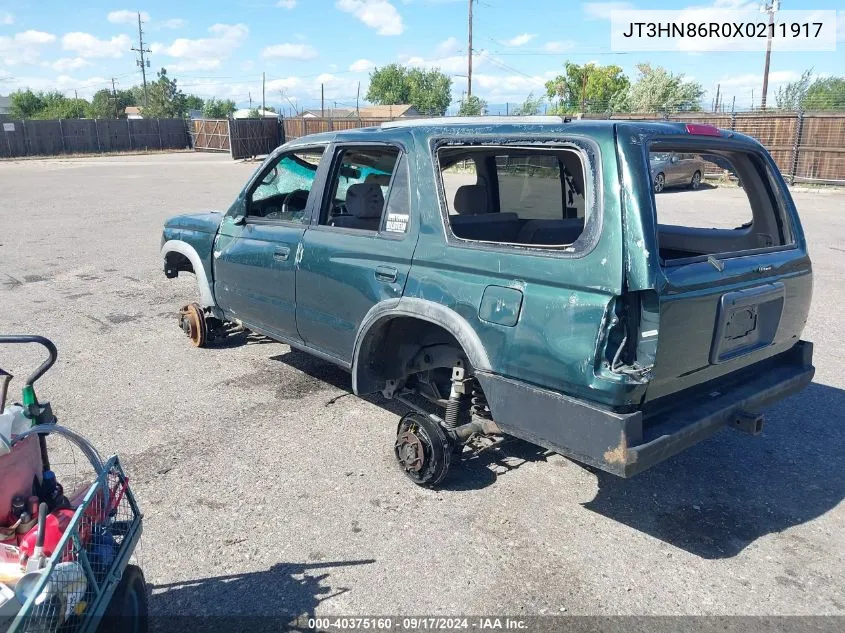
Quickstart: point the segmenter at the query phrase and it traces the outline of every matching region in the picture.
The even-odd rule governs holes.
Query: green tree
[[[387,105],[408,103],[410,99],[410,87],[407,81],[407,69],[399,64],[392,63],[382,68],[375,68],[370,75],[370,81],[366,99],[372,103]]]
[[[59,119],[82,118],[86,113],[88,102],[83,99],[75,98],[71,99],[56,90],[43,95],[44,107],[34,118],[47,119]]]
[[[451,102],[451,79],[437,69],[426,70],[417,68],[409,69],[398,64],[390,64],[380,69],[376,68],[370,75],[370,84],[365,98],[372,103],[383,105],[409,104],[414,106],[421,114],[443,116]]]
[[[157,80],[148,85],[148,104],[142,108],[144,118],[175,118],[185,116],[187,110],[185,94],[178,88],[177,80],[168,78],[166,69],[162,68],[157,74]]]
[[[43,97],[43,93],[35,93],[30,89],[14,91],[9,95],[10,101],[10,115],[12,119],[29,119],[33,118],[44,109],[45,105]]]
[[[237,108],[235,102],[231,100],[219,100],[213,97],[205,102],[203,109],[203,117],[211,119],[218,119],[227,118],[231,116]]]
[[[635,82],[630,88],[624,99],[619,99],[618,105],[621,111],[640,112],[656,112],[701,111],[700,100],[704,93],[703,87],[697,82],[686,81],[683,74],[674,74],[662,67],[645,64],[637,64],[638,77]]]
[[[197,110],[202,111],[204,106],[204,100],[196,95],[189,94],[185,96],[184,107],[185,105],[185,114],[191,110]]]
[[[845,110],[845,77],[828,77],[824,78],[817,78],[812,84],[807,91],[804,107],[807,110],[834,110],[841,111]]]
[[[101,89],[94,94],[87,108],[86,115],[89,118],[115,118],[116,114],[118,118],[125,117],[124,111],[126,107],[139,105],[136,99],[136,91],[131,88],[116,91],[117,99],[117,103],[115,108],[115,97],[111,90],[107,89]]]
[[[511,111],[511,114],[515,116],[531,116],[539,114],[543,103],[543,97],[534,97],[533,93],[530,93],[524,102]]]
[[[777,108],[785,110],[813,110],[817,111],[832,110],[845,110],[845,77],[836,77],[812,78],[812,68],[804,72],[798,80],[789,83],[777,90],[776,97]]]
[[[546,83],[547,97],[559,100],[552,110],[558,113],[587,112],[602,112],[619,110],[631,85],[621,67],[614,65],[601,66],[591,63],[580,65],[566,61],[564,75],[559,75]]]
[[[779,88],[775,95],[777,107],[783,110],[799,110],[802,106],[812,79],[812,68],[804,72],[798,80],[789,83]]]
[[[458,113],[459,116],[478,116],[486,114],[487,110],[487,103],[476,95],[472,95],[460,103],[461,104]]]

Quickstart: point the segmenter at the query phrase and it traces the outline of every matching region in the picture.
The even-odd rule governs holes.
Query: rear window
[[[758,157],[748,152],[719,150],[691,152],[662,147],[649,151],[650,178],[654,193],[660,255],[666,262],[714,254],[739,252],[791,244],[791,235],[764,165]]]
[[[460,146],[440,149],[438,155],[450,226],[455,236],[469,240],[549,247],[572,245],[583,232],[587,215],[584,195],[585,173],[580,154],[574,150],[559,148],[550,150],[533,148]]]

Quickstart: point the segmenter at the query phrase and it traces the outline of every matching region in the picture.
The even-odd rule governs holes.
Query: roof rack
[[[557,124],[566,123],[572,120],[568,117],[549,115],[519,116],[501,116],[489,115],[485,116],[420,118],[410,118],[385,122],[381,124],[381,128],[386,129],[406,127],[429,126],[475,125],[483,124],[485,125],[506,123],[511,124]]]

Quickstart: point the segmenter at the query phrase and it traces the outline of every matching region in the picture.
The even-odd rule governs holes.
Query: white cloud
[[[0,24],[5,25],[11,25],[15,23],[15,18],[13,14],[4,10],[3,12],[0,12]]]
[[[17,77],[11,82],[11,90],[28,88],[37,91],[42,90],[57,91],[67,94],[72,94],[76,89],[80,98],[88,98],[101,88],[111,87],[110,79],[103,77],[93,77],[82,79],[63,74],[56,77],[27,77],[23,76]]]
[[[57,40],[55,35],[41,31],[27,30],[11,36],[0,36],[0,57],[5,65],[12,66],[20,64],[35,64],[40,56],[40,48]]]
[[[610,20],[612,11],[621,10],[631,10],[635,8],[630,2],[614,1],[608,2],[587,2],[582,5],[586,17],[593,20],[602,19]]]
[[[307,60],[315,58],[318,54],[316,50],[313,46],[305,44],[284,43],[265,47],[262,52],[262,57],[267,58],[295,59],[300,60]]]
[[[107,16],[108,21],[114,24],[137,24],[138,12],[126,9],[109,12]],[[142,22],[150,22],[150,14],[144,11],[140,11]]]
[[[133,42],[124,34],[112,37],[108,40],[102,40],[88,33],[82,32],[72,32],[65,34],[62,38],[62,49],[75,52],[82,58],[119,58],[129,51]]]
[[[294,8],[297,4],[296,0],[279,0],[276,5],[278,7],[290,10]]]
[[[235,49],[244,42],[249,33],[248,27],[243,24],[228,25],[219,23],[211,26],[208,30],[212,37],[195,39],[178,38],[168,45],[157,43],[150,45],[154,54],[162,54],[180,60],[174,64],[169,65],[174,71],[199,70],[209,70],[219,68],[223,60],[227,59]]]
[[[837,16],[837,41],[845,41],[845,11],[840,11]]]
[[[506,75],[474,74],[473,79],[474,94],[476,92],[488,102],[523,102],[528,95],[533,93],[534,97],[541,97],[545,92],[545,82],[554,77],[553,71],[542,75],[529,76],[517,75]]]
[[[408,66],[430,69],[437,68],[447,74],[462,74],[467,72],[467,57],[464,55],[451,55],[444,57],[425,58],[421,56],[405,57],[400,57],[399,61]],[[481,51],[473,54],[473,70],[484,67],[488,62],[491,56],[485,51]]]
[[[167,69],[174,73],[195,71],[202,70],[214,70],[219,69],[223,60],[211,58],[197,58],[199,59],[181,61],[173,64],[168,64]]]
[[[568,40],[564,40],[562,41],[550,41],[545,43],[543,47],[545,51],[550,52],[562,52],[571,49],[575,47],[575,42]]]
[[[455,54],[460,50],[460,42],[454,37],[450,37],[440,43],[439,43],[435,50],[436,55],[443,57]]]
[[[536,34],[523,33],[512,38],[508,40],[504,41],[504,44],[510,47],[518,47],[524,45],[536,37]]]
[[[185,20],[180,18],[172,18],[163,21],[158,24],[160,28],[171,29],[177,29],[183,27],[185,24]]]
[[[53,62],[50,67],[59,72],[66,72],[79,69],[90,64],[88,61],[80,57],[73,58],[61,58]]]
[[[376,30],[379,35],[399,35],[403,33],[404,29],[403,19],[395,7],[387,0],[337,0],[336,6],[339,10],[351,14],[368,26]]]
[[[349,72],[364,72],[368,71],[374,67],[374,63],[369,60],[365,59],[358,59],[349,66]]]
[[[734,88],[749,89],[761,86],[763,79],[762,74],[747,73],[741,75],[724,77],[716,82],[723,88]],[[769,73],[769,85],[783,84],[800,79],[800,73],[792,70],[785,70],[783,71],[774,71]],[[690,80],[689,76],[684,78]]]

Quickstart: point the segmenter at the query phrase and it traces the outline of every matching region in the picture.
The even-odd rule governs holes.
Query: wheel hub
[[[422,468],[424,463],[424,448],[422,443],[418,436],[411,430],[406,430],[398,436],[396,444],[397,458],[405,469],[409,471],[419,472]]]

